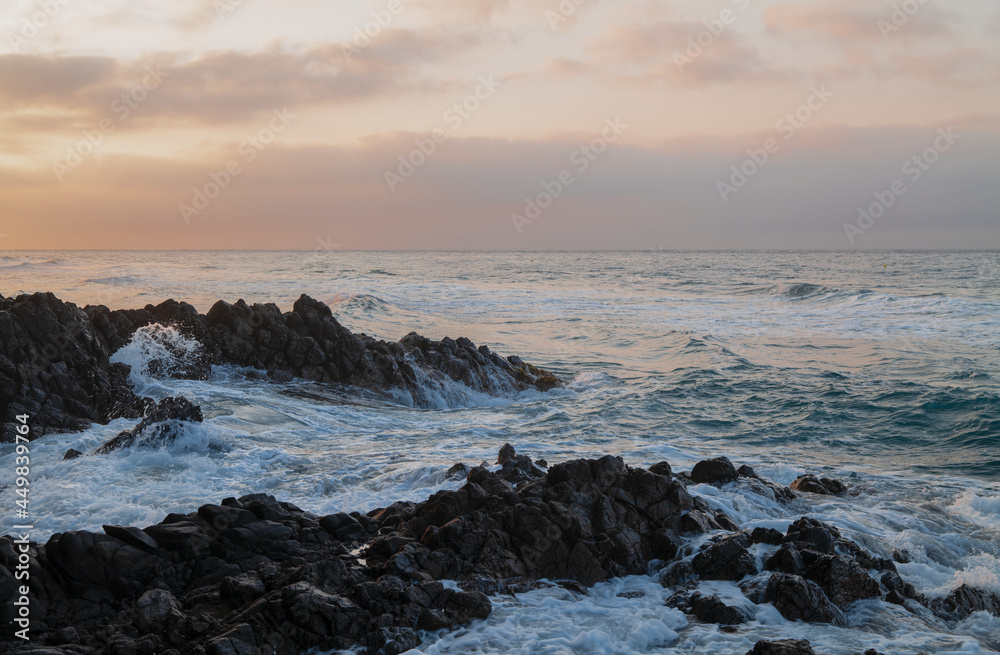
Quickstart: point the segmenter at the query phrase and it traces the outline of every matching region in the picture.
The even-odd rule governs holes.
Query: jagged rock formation
[[[158,324],[172,327],[201,344],[199,356],[178,366],[153,361],[150,372],[165,377],[202,378],[208,375],[213,364],[229,364],[263,370],[273,379],[286,380],[297,377],[320,382],[344,384],[379,391],[403,388],[419,403],[425,390],[420,380],[448,378],[485,393],[497,394],[533,388],[548,390],[563,384],[556,377],[513,356],[504,358],[464,338],[433,341],[412,333],[398,342],[381,341],[365,335],[353,334],[337,322],[328,306],[304,295],[284,314],[274,304],[218,303],[204,316],[191,305],[170,300],[138,310],[110,310],[102,305],[80,308],[46,293],[0,299],[0,415],[29,414],[34,438],[50,432],[82,430],[93,422],[105,423],[118,417],[139,418],[151,407],[132,392],[128,382],[129,366],[109,363],[111,355],[128,343],[139,329]],[[11,422],[6,422],[0,439],[13,441]]]
[[[30,545],[33,647],[46,646],[46,655],[77,653],[221,655],[230,653],[296,655],[310,648],[326,650],[363,645],[373,654],[395,655],[420,644],[420,631],[454,627],[490,615],[489,593],[530,589],[543,577],[575,589],[617,576],[646,572],[658,560],[664,583],[681,589],[669,603],[706,621],[737,625],[752,618],[755,607],[731,606],[696,591],[699,580],[735,580],[753,603],[771,602],[786,618],[842,624],[845,607],[857,600],[901,593],[907,602],[927,605],[951,621],[978,610],[998,612],[1000,600],[989,592],[963,587],[943,601],[928,602],[903,583],[890,560],[878,558],[823,523],[803,517],[783,533],[770,529],[720,531],[693,553],[690,540],[713,518],[664,462],[650,470],[628,467],[616,456],[554,464],[545,474],[507,445],[501,452],[503,470],[470,469],[462,489],[438,492],[422,503],[399,503],[371,512],[317,516],[263,494],[228,499],[186,515],[174,514],[147,529],[105,525],[103,535],[80,531],[54,535],[46,545]],[[13,619],[17,552],[11,537],[0,538],[0,624]],[[752,653],[811,653],[808,641],[758,642]],[[772,550],[762,571],[747,549],[760,543]],[[2,655],[33,652],[8,642],[0,645]]]

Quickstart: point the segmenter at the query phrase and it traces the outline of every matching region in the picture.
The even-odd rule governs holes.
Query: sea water
[[[963,582],[1000,592],[1000,252],[224,252],[0,252],[0,295],[49,290],[66,301],[131,309],[174,297],[206,312],[217,299],[273,302],[287,311],[302,292],[324,301],[347,328],[393,341],[414,330],[433,339],[462,336],[551,370],[569,383],[562,390],[488,396],[454,384],[430,386],[420,394],[379,395],[300,381],[278,384],[249,380],[240,370],[218,366],[208,381],[157,380],[144,367],[164,339],[174,339],[174,352],[192,346],[170,330],[140,335],[113,357],[132,365],[136,392],[155,398],[182,394],[202,407],[206,421],[188,427],[172,445],[62,461],[69,447],[88,453],[135,421],[121,420],[77,434],[46,436],[32,444],[32,507],[39,539],[55,532],[114,524],[144,526],[224,497],[264,491],[317,513],[368,510],[462,485],[446,473],[454,462],[493,463],[503,442],[550,462],[611,453],[638,467],[666,459],[679,471],[720,453],[783,485],[806,471],[835,476],[853,486],[846,497],[805,496],[788,506],[730,487],[692,486],[691,490],[744,526],[784,528],[801,515],[827,521],[881,556],[905,548],[913,560],[898,567],[903,578],[929,597],[945,595]],[[495,599],[493,616],[457,631],[428,635],[419,653],[743,653],[759,638],[809,638],[820,653],[852,653],[873,646],[884,652],[984,653],[1000,650],[1000,619],[980,613],[955,626],[872,599],[851,606],[847,628],[788,622],[767,604],[752,608],[756,621],[731,633],[699,622],[663,605],[672,592],[647,575],[599,584],[583,595],[556,587]],[[712,582],[711,593],[750,606],[734,584]],[[0,470],[13,470],[13,453],[0,449]],[[14,505],[10,487],[0,490],[0,504]]]

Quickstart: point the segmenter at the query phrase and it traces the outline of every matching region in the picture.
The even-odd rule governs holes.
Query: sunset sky
[[[1000,5],[994,0],[836,0],[730,0],[621,2],[616,0],[282,0],[7,0],[0,12],[0,249],[123,248],[524,248],[1000,248]]]

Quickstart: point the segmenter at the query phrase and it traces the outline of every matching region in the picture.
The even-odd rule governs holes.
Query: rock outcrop
[[[78,431],[95,422],[104,423],[119,417],[140,418],[146,406],[132,391],[128,383],[129,369],[125,364],[110,364],[111,349],[83,310],[59,300],[52,294],[37,294],[15,298],[0,298],[0,417],[0,441],[14,441],[14,416],[24,414],[30,417],[31,439],[48,432]]]
[[[504,358],[464,338],[433,341],[412,333],[397,342],[380,341],[363,334],[353,334],[337,322],[328,306],[303,294],[290,312],[281,312],[274,304],[218,303],[204,316],[191,305],[170,300],[138,310],[111,310],[103,306],[78,307],[47,293],[0,299],[0,415],[30,415],[32,439],[49,432],[82,430],[94,422],[105,423],[116,418],[142,418],[151,407],[131,390],[128,365],[110,362],[111,355],[130,342],[138,330],[158,325],[169,326],[198,343],[198,352],[181,360],[170,359],[171,343],[163,344],[164,358],[150,360],[148,373],[154,377],[205,378],[213,365],[227,364],[258,369],[277,381],[299,377],[314,381],[347,385],[378,391],[406,390],[418,405],[429,403],[427,384],[450,380],[485,393],[500,394],[529,389],[549,390],[562,384],[556,377],[513,356]],[[5,420],[1,440],[13,441],[13,423]]]
[[[170,514],[161,523],[143,529],[105,525],[103,534],[78,531],[54,535],[45,545],[30,545],[33,644],[51,655],[75,653],[295,654],[311,649],[329,650],[365,646],[371,654],[396,654],[420,645],[421,632],[456,627],[491,614],[490,593],[530,590],[544,578],[575,590],[617,576],[648,573],[653,562],[683,590],[670,602],[701,620],[732,626],[753,619],[753,607],[730,604],[696,590],[700,580],[735,580],[752,603],[772,603],[787,619],[844,624],[843,608],[858,599],[884,597],[892,587],[925,603],[899,580],[892,562],[875,557],[828,525],[803,517],[783,534],[772,529],[720,531],[695,551],[689,516],[704,512],[680,478],[626,465],[617,457],[563,462],[543,473],[506,445],[498,458],[509,471],[471,468],[461,489],[438,492],[422,503],[400,502],[372,512],[318,516],[259,493],[200,507],[194,514]],[[0,538],[0,623],[13,619],[14,572],[20,554],[10,537]],[[966,611],[995,610],[995,597],[962,587],[941,608],[959,617]],[[760,642],[753,653],[810,653],[797,642]],[[761,571],[750,548],[773,550]],[[21,652],[12,644],[0,644],[0,654]],[[882,570],[881,582],[868,574]]]
[[[145,445],[158,446],[174,441],[182,428],[181,423],[199,423],[203,421],[201,409],[182,397],[164,399],[150,408],[143,420],[134,428],[120,433],[97,449],[97,453],[105,454],[138,444]]]

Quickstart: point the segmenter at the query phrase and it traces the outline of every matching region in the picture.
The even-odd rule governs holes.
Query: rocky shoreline
[[[514,356],[502,357],[464,338],[433,341],[412,332],[396,343],[378,340],[364,334],[353,334],[338,322],[327,305],[303,295],[294,304],[292,311],[282,313],[276,305],[217,302],[206,315],[199,314],[191,304],[170,300],[138,310],[111,310],[101,305],[80,308],[47,292],[0,299],[0,416],[27,414],[33,418],[32,439],[47,433],[79,431],[94,423],[104,424],[116,418],[142,418],[153,410],[150,400],[136,396],[130,385],[128,365],[110,362],[111,356],[142,330],[165,325],[198,345],[196,351],[161,363],[164,377],[205,379],[214,365],[227,364],[246,368],[277,382],[297,378],[382,392],[399,391],[408,392],[418,405],[424,398],[427,380],[453,380],[473,390],[491,394],[509,393],[532,388],[544,391],[563,385],[557,377]],[[14,441],[13,425],[5,421],[0,442]],[[173,346],[166,341],[159,345],[168,352]]]
[[[696,591],[701,580],[734,580],[752,603],[771,603],[786,619],[844,625],[844,609],[856,601],[877,598],[952,622],[981,609],[1000,615],[1000,596],[962,585],[945,599],[927,600],[899,577],[893,559],[870,551],[843,537],[835,527],[802,516],[783,533],[773,529],[738,530],[730,518],[687,491],[689,484],[739,484],[779,502],[792,502],[798,495],[722,458],[699,463],[692,472],[675,474],[665,461],[646,469],[627,466],[621,458],[579,459],[546,467],[506,446],[501,450],[495,467],[456,465],[451,472],[466,479],[461,489],[438,492],[422,503],[401,502],[370,512],[319,516],[263,494],[228,499],[186,515],[173,514],[147,529],[105,525],[103,534],[79,531],[53,535],[46,544],[30,544],[32,646],[4,643],[0,653],[42,655],[104,653],[115,655],[299,655],[307,650],[365,647],[370,654],[395,655],[418,646],[428,633],[460,626],[491,615],[491,594],[524,592],[544,584],[558,584],[575,591],[621,575],[652,574],[675,593],[668,603],[703,622],[735,627],[752,619],[754,606],[733,605]],[[12,536],[0,538],[0,595],[4,626],[13,619],[18,548]],[[806,640],[758,641],[751,653],[796,655],[814,652]]]
[[[795,509],[801,498],[852,493],[841,481],[806,474],[785,487],[723,457],[698,462],[690,471],[675,472],[667,461],[639,469],[614,456],[554,463],[533,460],[507,444],[493,466],[456,464],[448,473],[465,484],[456,490],[438,492],[421,503],[401,502],[370,512],[320,516],[262,494],[227,499],[143,528],[105,525],[102,533],[75,531],[52,535],[46,544],[19,544],[17,535],[0,537],[0,624],[11,626],[20,587],[14,575],[26,556],[31,575],[31,645],[3,638],[0,654],[223,655],[298,655],[312,649],[365,648],[370,655],[395,655],[418,646],[435,633],[491,616],[491,596],[555,585],[583,594],[590,585],[627,575],[651,575],[673,594],[667,603],[697,621],[746,630],[759,605],[769,604],[788,620],[845,626],[848,609],[856,602],[880,598],[927,620],[956,622],[979,610],[1000,616],[1000,596],[963,585],[944,598],[928,600],[900,577],[895,563],[906,561],[906,552],[874,552],[848,539],[834,527],[802,515],[783,532],[768,527],[742,531],[730,516],[688,491],[691,485],[731,486]],[[274,306],[218,303],[204,316],[187,304],[169,301],[137,311],[77,306],[47,294],[0,299],[0,411],[31,414],[37,437],[125,417],[142,420],[97,449],[94,455],[173,440],[179,425],[203,420],[200,408],[184,398],[147,399],[133,393],[129,366],[109,360],[140,332],[155,340],[154,326],[166,326],[198,346],[179,354],[164,340],[165,359],[150,364],[158,376],[204,379],[218,363],[243,367],[252,375],[278,381],[299,378],[384,392],[403,390],[417,400],[427,380],[449,380],[489,394],[560,387],[558,378],[513,356],[503,358],[465,339],[433,341],[412,333],[395,344],[348,332],[324,305],[303,295],[287,313]],[[753,655],[809,655],[813,648],[804,640],[756,641]],[[747,602],[736,603],[699,590],[705,581],[730,581],[738,586]]]

